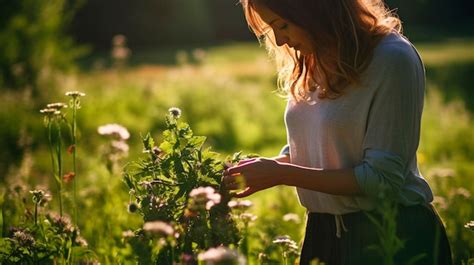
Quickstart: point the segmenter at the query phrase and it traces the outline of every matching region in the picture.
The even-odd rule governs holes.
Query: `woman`
[[[243,161],[226,171],[224,182],[230,189],[238,189],[238,177],[244,177],[245,189],[237,193],[238,198],[278,185],[295,186],[301,203],[309,211],[300,264],[307,264],[316,259],[330,265],[343,264],[383,264],[383,256],[369,247],[379,244],[376,226],[367,213],[372,213],[386,200],[393,198],[398,205],[398,214],[396,218],[397,236],[405,243],[395,256],[395,264],[406,264],[416,258],[415,264],[451,264],[451,254],[444,227],[430,203],[433,197],[430,187],[418,171],[416,157],[419,140],[425,81],[423,64],[414,47],[401,34],[400,21],[386,10],[381,0],[241,0],[249,26],[257,36],[266,36],[267,46],[276,59],[279,69],[279,86],[288,96],[285,118],[288,144],[280,156],[271,159],[260,158]]]

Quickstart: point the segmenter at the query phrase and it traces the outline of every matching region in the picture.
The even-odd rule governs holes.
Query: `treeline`
[[[218,41],[252,39],[252,35],[248,31],[242,12],[239,0],[142,0],[138,1],[120,0],[88,0],[75,18],[72,32],[80,42],[91,43],[94,47],[105,49],[110,47],[110,41],[115,34],[122,34],[127,36],[133,48],[180,44],[212,43]],[[442,28],[450,31],[454,28],[469,29],[473,19],[474,1],[470,0],[385,0],[391,9],[395,9],[404,22],[406,28],[428,28],[437,29]]]

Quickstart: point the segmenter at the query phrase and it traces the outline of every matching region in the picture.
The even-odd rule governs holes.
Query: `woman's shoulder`
[[[413,45],[410,41],[400,34],[395,32],[389,34],[382,39],[376,47],[374,51],[372,60],[371,67],[378,70],[395,69],[415,67],[422,67],[422,62],[420,57],[418,53]]]
[[[388,72],[397,73],[409,71],[415,71],[424,69],[422,59],[411,42],[399,33],[390,33],[381,40],[374,50],[373,56],[369,68],[369,73],[377,75]]]

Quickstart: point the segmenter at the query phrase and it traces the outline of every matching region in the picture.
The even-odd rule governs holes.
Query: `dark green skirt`
[[[306,232],[300,260],[300,265],[309,265],[311,261],[316,259],[328,265],[367,265],[371,264],[381,265],[385,263],[384,254],[380,252],[380,241],[376,227],[366,214],[370,214],[380,221],[381,217],[374,213],[360,212],[342,215],[342,220],[347,231],[342,230],[340,239],[336,235],[336,223],[334,215],[322,213],[308,213]],[[409,264],[410,260],[417,265],[452,265],[451,252],[445,229],[433,206],[428,205],[404,206],[399,206],[398,210],[396,230],[398,238],[402,240],[404,246],[395,254],[394,264],[401,265]]]

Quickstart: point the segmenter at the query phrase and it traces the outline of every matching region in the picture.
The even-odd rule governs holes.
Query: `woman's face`
[[[276,43],[278,46],[287,45],[292,48],[301,52],[304,56],[313,52],[313,45],[308,33],[304,30],[296,25],[281,17],[265,6],[259,4],[255,4],[255,10],[266,24],[270,26],[274,34]]]

